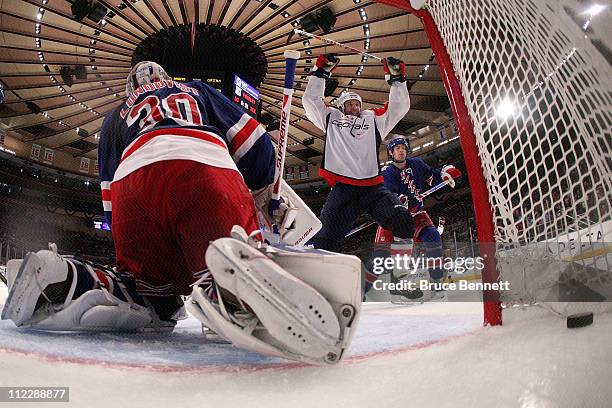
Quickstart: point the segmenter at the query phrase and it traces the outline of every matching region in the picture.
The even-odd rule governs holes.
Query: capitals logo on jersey
[[[331,123],[332,125],[341,129],[345,128],[350,129],[350,134],[354,137],[363,135],[369,128],[370,124],[366,123],[367,119],[366,117],[357,117],[349,115],[344,115],[338,119],[333,120]]]

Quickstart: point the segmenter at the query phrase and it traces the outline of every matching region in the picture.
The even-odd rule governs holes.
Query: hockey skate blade
[[[275,357],[288,358],[299,360],[299,356],[288,355],[282,352],[271,345],[264,342],[249,333],[245,333],[242,328],[226,320],[219,312],[218,307],[212,304],[202,288],[198,287],[194,287],[191,296],[191,301],[187,302],[185,306],[189,313],[222,338],[230,342],[238,347]]]
[[[340,335],[339,322],[329,302],[318,292],[310,286],[293,276],[257,250],[242,242],[229,238],[222,238],[211,243],[206,254],[206,262],[212,273],[216,283],[232,293],[248,305],[255,313],[271,337],[284,344],[288,351],[316,359],[323,359],[330,351],[337,354]]]

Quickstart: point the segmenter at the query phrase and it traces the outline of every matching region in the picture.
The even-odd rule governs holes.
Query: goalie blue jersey
[[[258,122],[213,88],[199,81],[187,83],[165,80],[141,86],[132,93],[124,103],[105,116],[101,129],[98,155],[103,204],[107,221],[111,223],[111,183],[121,179],[138,169],[152,163],[169,160],[192,160],[216,167],[234,169],[242,175],[247,186],[254,191],[273,183],[275,158],[274,148],[269,135]]]

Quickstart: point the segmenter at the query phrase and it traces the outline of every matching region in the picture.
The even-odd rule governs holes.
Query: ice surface
[[[338,366],[314,367],[260,356],[225,345],[203,343],[198,322],[191,319],[182,322],[171,335],[51,334],[16,329],[11,322],[0,321],[0,385],[5,386],[70,386],[70,406],[97,407],[215,406],[234,407],[474,407],[610,407],[612,399],[610,380],[612,372],[612,314],[595,316],[594,326],[572,330],[565,329],[565,321],[540,308],[506,311],[504,327],[481,328],[482,306],[478,303],[437,303],[411,306],[366,303],[357,334],[347,359]]]

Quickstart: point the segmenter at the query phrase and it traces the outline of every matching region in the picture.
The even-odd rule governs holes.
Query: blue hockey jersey
[[[443,181],[439,169],[433,169],[420,158],[406,158],[406,168],[400,169],[392,164],[385,166],[382,170],[382,174],[384,178],[384,184],[387,189],[399,195],[406,195],[411,202],[417,202],[410,209],[411,213],[415,213],[423,210],[423,201],[418,199],[417,195],[442,182]]]
[[[247,186],[254,191],[273,183],[275,158],[274,149],[269,135],[258,122],[213,88],[199,81],[184,83],[167,80],[144,85],[135,90],[124,103],[105,116],[100,133],[99,152],[99,172],[101,180],[102,198],[106,217],[109,224],[112,220],[111,183],[121,179],[137,169],[156,162],[168,160],[191,160],[217,167],[233,169],[241,173]]]

